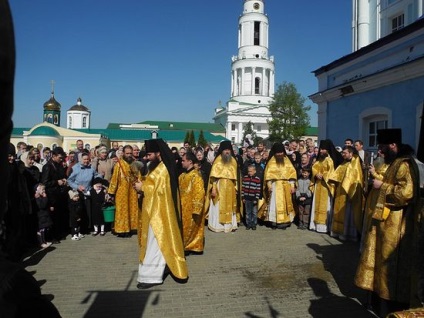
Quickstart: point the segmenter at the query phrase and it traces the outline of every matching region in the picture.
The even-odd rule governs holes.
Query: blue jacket
[[[81,185],[85,187],[85,194],[91,190],[92,186],[92,182],[94,178],[98,177],[102,178],[102,175],[98,174],[91,166],[84,166],[78,163],[72,167],[72,171],[71,175],[67,178],[68,185],[74,190],[78,190],[78,187]]]

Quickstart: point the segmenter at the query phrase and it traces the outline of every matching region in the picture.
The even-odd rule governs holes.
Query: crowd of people
[[[87,236],[104,236],[109,231],[121,239],[137,235],[140,248],[138,287],[142,289],[161,284],[168,271],[178,280],[187,280],[188,274],[185,259],[189,254],[203,254],[205,225],[213,232],[233,233],[243,225],[246,230],[256,230],[258,226],[284,230],[295,224],[299,230],[309,230],[327,234],[342,241],[358,241],[362,255],[355,281],[358,286],[370,291],[370,304],[382,313],[409,307],[410,302],[404,293],[411,284],[399,274],[402,265],[406,276],[411,274],[407,264],[403,264],[405,255],[411,255],[407,248],[414,236],[407,226],[413,227],[415,212],[406,212],[419,206],[413,192],[420,190],[411,149],[401,143],[398,130],[384,130],[379,133],[379,148],[376,154],[364,151],[362,141],[346,139],[344,147],[337,147],[329,139],[321,140],[318,147],[311,139],[276,142],[268,149],[261,141],[256,145],[249,141],[239,148],[227,140],[214,147],[192,147],[187,143],[179,149],[175,147],[171,148],[161,139],[147,140],[141,151],[138,146],[112,144],[111,150],[102,144],[89,151],[83,148],[83,140],[76,141],[77,148],[66,153],[61,147],[40,150],[23,143],[18,144],[17,151],[11,143],[9,150],[9,166],[11,175],[8,201],[9,209],[4,218],[4,247],[12,259],[19,259],[23,250],[36,244],[43,248],[59,243],[69,235],[72,240],[78,241]],[[104,221],[102,210],[107,205],[115,205],[115,221],[109,225]],[[383,254],[387,244],[392,244],[396,256]],[[396,226],[396,235],[388,237],[387,228]],[[397,267],[394,275],[391,266]]]

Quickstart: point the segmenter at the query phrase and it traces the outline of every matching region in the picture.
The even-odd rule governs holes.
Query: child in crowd
[[[92,233],[93,236],[101,235],[99,236],[105,236],[105,225],[103,213],[103,205],[104,205],[107,192],[107,188],[108,184],[107,180],[100,178],[95,178],[93,181],[93,186],[90,191],[91,199],[91,207],[92,219],[94,230]]]
[[[248,174],[242,178],[242,198],[245,205],[245,214],[246,230],[253,229],[251,230],[256,230],[257,223],[258,201],[260,197],[261,187],[261,182],[260,178],[256,174],[256,169],[255,165],[250,165],[248,168]]]
[[[84,237],[85,236],[80,233],[80,226],[82,210],[82,204],[79,192],[75,190],[70,190],[68,191],[69,197],[69,212],[71,232],[71,239],[75,241],[77,241]]]
[[[52,243],[47,241],[47,235],[48,230],[53,224],[50,214],[50,208],[48,203],[48,199],[45,190],[45,185],[41,184],[36,185],[35,197],[36,203],[39,209],[37,213],[38,221],[38,229],[37,236],[39,243],[42,248],[48,248]]]
[[[312,198],[312,193],[310,189],[310,175],[311,171],[310,168],[301,168],[301,176],[298,180],[298,187],[296,191],[296,202],[298,206],[299,212],[299,222],[298,229],[304,230],[308,228],[309,221],[311,208]]]

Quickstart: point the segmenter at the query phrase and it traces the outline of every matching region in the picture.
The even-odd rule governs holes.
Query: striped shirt
[[[247,175],[243,177],[242,182],[242,198],[248,201],[258,201],[260,197],[261,187],[261,179],[256,176],[251,176]]]

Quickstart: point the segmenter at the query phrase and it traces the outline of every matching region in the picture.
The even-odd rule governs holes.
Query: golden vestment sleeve
[[[110,183],[108,189],[108,193],[113,194],[115,194],[117,189],[119,176],[119,166],[117,163],[114,167],[112,177],[110,181]]]
[[[142,207],[142,227],[147,229],[150,224],[154,233],[161,251],[172,274],[181,279],[186,279],[188,275],[187,267],[185,259],[181,231],[178,224],[177,215],[173,201],[169,175],[166,166],[161,162],[152,172],[147,175],[142,185],[144,196]],[[143,231],[142,236],[142,242],[140,250],[140,262],[143,261],[146,251],[147,237],[148,231]]]

